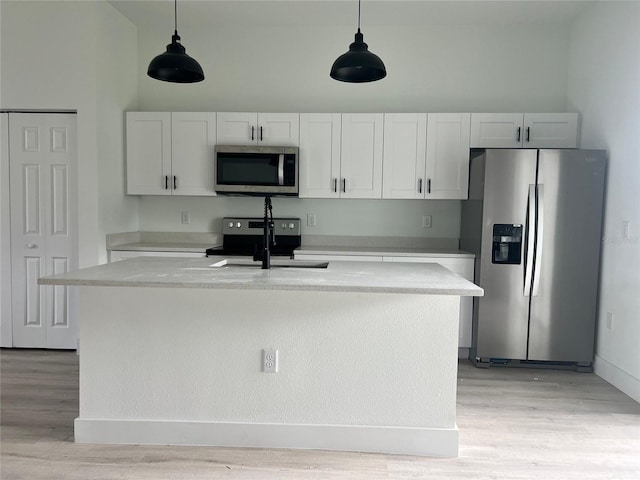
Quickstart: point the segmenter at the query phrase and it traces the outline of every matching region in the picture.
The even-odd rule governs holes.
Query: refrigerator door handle
[[[543,233],[544,219],[544,185],[540,183],[537,187],[536,210],[537,210],[536,229],[536,249],[535,262],[538,268],[534,268],[534,274],[532,292],[532,296],[537,296],[539,291],[541,267],[543,247],[543,241],[544,237]]]
[[[523,294],[526,297],[530,296],[532,285],[533,269],[534,247],[532,231],[533,231],[535,224],[535,185],[531,184],[529,188],[527,206],[527,211],[528,215],[526,233],[526,242],[527,248],[525,262],[525,272]]]

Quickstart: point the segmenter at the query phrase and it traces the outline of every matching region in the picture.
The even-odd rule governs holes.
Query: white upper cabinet
[[[394,113],[384,115],[384,146],[383,169],[383,198],[398,199],[416,199],[423,198],[426,186],[425,171],[426,173],[427,114],[421,113]]]
[[[216,118],[214,113],[198,112],[128,112],[126,117],[127,121],[127,193],[147,195],[184,195],[215,196],[214,186],[214,152],[216,129]]]
[[[559,114],[524,114],[523,147],[528,148],[577,148],[578,113],[561,113]]]
[[[467,192],[469,153],[470,113],[442,113],[438,114],[385,114],[383,198],[408,199],[467,199]]]
[[[427,138],[426,173],[426,184],[424,190],[426,199],[468,199],[468,189],[470,130],[470,113],[465,113],[428,113]]]
[[[471,117],[471,148],[577,148],[577,127],[578,113],[511,114],[507,113],[474,113]]]
[[[264,113],[242,112],[217,112],[217,143],[221,145],[254,145],[277,146],[299,146],[299,113]]]
[[[338,186],[341,198],[366,198],[370,199],[382,197],[382,174],[384,114],[342,114],[342,131],[340,180]]]
[[[301,113],[300,118],[299,183],[299,196],[305,198],[339,198],[340,194],[338,186],[340,177],[341,119],[341,114],[321,113]]]

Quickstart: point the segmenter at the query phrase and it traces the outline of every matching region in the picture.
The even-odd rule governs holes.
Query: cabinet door
[[[342,123],[341,168],[341,179],[339,187],[342,198],[381,198],[382,188],[383,129],[384,121],[384,114],[342,114]]]
[[[523,113],[475,113],[471,115],[471,125],[470,148],[518,148],[522,146],[523,130]]]
[[[526,148],[577,148],[577,131],[578,113],[558,113],[546,114],[542,113],[540,114],[524,114],[524,127],[523,146]]]
[[[406,114],[385,114],[384,119],[383,189],[383,198],[404,199],[411,199],[424,198],[426,187],[425,171],[427,126],[427,114],[408,113]]]
[[[127,147],[127,194],[171,195],[169,177],[171,173],[171,114],[167,112],[130,112],[126,113]]]
[[[319,113],[321,114],[300,114],[300,128],[299,179],[300,185],[299,196],[303,198],[339,198],[338,186],[340,171],[341,119],[341,114]]]
[[[247,112],[217,112],[217,144],[224,145],[252,145],[258,143],[257,113]]]
[[[425,199],[466,199],[468,195],[470,124],[470,114],[466,113],[432,113],[428,114],[426,169],[426,190]]]
[[[172,157],[172,176],[171,181],[173,195],[188,195],[215,196],[214,185],[214,147],[216,143],[216,117],[214,113],[206,113],[200,112],[192,113],[183,112],[179,113],[172,113],[172,143],[171,147]]]
[[[295,113],[259,113],[257,119],[257,132],[256,134],[259,145],[274,146],[299,146],[299,114]]]

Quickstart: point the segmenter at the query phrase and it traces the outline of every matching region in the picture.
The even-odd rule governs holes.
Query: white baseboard
[[[458,453],[458,426],[450,429],[372,426],[272,424],[138,420],[108,420],[75,418],[75,442],[80,443],[171,445],[187,445],[332,450],[416,455],[442,457],[456,457]]]
[[[599,376],[635,400],[635,401],[640,403],[640,379],[634,377],[610,362],[596,355],[594,365],[594,372]]]

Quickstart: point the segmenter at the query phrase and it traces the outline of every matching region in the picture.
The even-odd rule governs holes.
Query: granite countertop
[[[40,278],[38,283],[45,285],[147,287],[243,289],[250,290],[291,290],[314,291],[400,293],[472,296],[483,296],[482,289],[438,264],[420,263],[349,262],[345,261],[328,262],[327,268],[302,268],[309,265],[323,262],[272,259],[273,269],[261,270],[260,263],[244,257],[221,257],[202,258],[139,257],[83,269],[73,272]],[[224,265],[231,262],[236,265]]]

